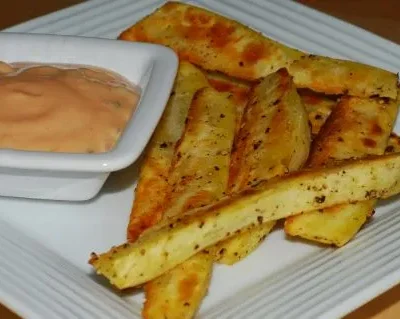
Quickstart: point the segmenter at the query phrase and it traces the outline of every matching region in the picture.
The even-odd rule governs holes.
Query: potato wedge
[[[191,209],[207,205],[220,199],[227,190],[230,156],[234,138],[236,122],[236,105],[231,94],[218,92],[212,88],[203,88],[195,94],[188,114],[187,123],[183,136],[177,146],[169,178],[170,189],[165,204],[166,210],[163,217],[168,218],[177,216]]]
[[[142,314],[144,319],[156,319],[160,318],[177,319],[186,319],[193,318],[198,307],[207,293],[208,287],[212,272],[209,270],[213,263],[213,259],[212,255],[200,252],[161,276],[147,283],[144,287],[146,298]]]
[[[309,154],[310,142],[310,133],[307,114],[290,76],[284,68],[267,77],[253,88],[242,122],[241,127],[232,158],[230,176],[229,175],[231,192],[238,192],[260,182],[285,173],[296,170],[304,164]]]
[[[132,209],[129,223],[127,231],[127,236],[129,240],[134,240],[140,235],[142,231],[155,224],[161,219],[164,196],[168,187],[167,179],[171,165],[176,143],[180,138],[184,129],[185,121],[190,104],[195,92],[201,88],[208,86],[207,80],[204,74],[194,66],[188,62],[181,62],[179,68],[172,93],[163,115],[158,125],[146,150],[145,158],[140,170],[139,181],[135,191],[135,198]]]
[[[301,172],[296,172],[269,182],[262,183],[256,187],[229,198],[224,199],[213,205],[189,212],[172,221],[159,225],[147,231],[134,243],[126,243],[100,255],[92,254],[90,261],[97,273],[104,276],[115,286],[120,289],[137,286],[155,278],[181,263],[205,248],[229,237],[251,225],[288,217],[299,212],[306,212],[346,203],[390,197],[400,192],[400,153],[372,158],[350,161],[328,168],[317,168]]]
[[[366,98],[371,97],[385,97],[393,99],[397,99],[397,88],[398,76],[394,73],[381,69],[367,65],[351,61],[335,59],[319,56],[309,55],[297,60],[289,66],[289,73],[293,76],[295,84],[299,88],[307,88],[317,92],[336,95],[349,95]]]
[[[258,84],[253,87],[249,102],[246,107],[240,131],[236,139],[231,166],[230,182],[233,192],[239,192],[261,181],[301,168],[305,163],[308,157],[310,145],[310,133],[307,114],[290,76],[284,68],[266,77]],[[216,260],[221,263],[231,265],[241,260],[257,248],[274,226],[275,221],[259,225],[217,244],[216,249]]]
[[[301,57],[304,53],[267,38],[255,31],[237,22],[202,8],[183,3],[171,1],[120,34],[119,39],[131,41],[151,42],[168,46],[177,52],[181,60],[186,60],[206,70],[219,71],[231,76],[248,80],[256,80],[289,65],[295,59]]]
[[[340,247],[344,245],[354,237],[362,226],[372,215],[376,204],[376,200],[364,201],[355,203],[339,205],[298,215],[300,218],[288,218],[285,222],[285,232],[289,235],[296,236],[319,243],[333,245]]]
[[[397,102],[378,99],[366,99],[354,97],[343,97],[335,108],[312,145],[312,147],[308,165],[312,167],[326,165],[332,161],[345,160],[352,158],[358,158],[368,155],[379,155],[383,154],[388,142],[397,114]]]
[[[310,166],[319,166],[328,164],[332,159],[341,160],[352,158],[358,158],[369,155],[380,155],[384,153],[397,113],[397,105],[395,101],[387,102],[379,100],[365,99],[353,97],[344,97],[335,108],[315,140],[311,151],[309,162]],[[370,201],[338,206],[290,217],[285,221],[285,231],[288,235],[295,236],[322,243],[335,245],[340,247],[347,243],[353,237],[372,214],[376,201]]]
[[[298,91],[308,115],[309,122],[311,126],[311,130],[312,140],[316,137],[324,124],[331,113],[333,108],[337,105],[337,101],[338,97],[334,96],[328,96],[308,90],[302,89]]]
[[[184,133],[177,146],[170,174],[168,178],[170,186],[166,199],[164,219],[175,217],[189,210],[213,203],[222,197],[227,192],[230,156],[236,128],[236,106],[231,93],[221,93],[212,88],[203,88],[196,93],[191,104]],[[164,274],[145,285],[146,301],[144,306],[143,315],[145,319],[156,319],[160,318],[179,319],[192,318],[198,310],[200,304],[208,289],[213,266],[213,256],[208,253],[200,252]]]

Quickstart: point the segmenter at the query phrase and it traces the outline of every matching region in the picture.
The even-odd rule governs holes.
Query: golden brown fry
[[[212,255],[200,252],[176,267],[146,284],[144,288],[146,297],[144,308],[142,314],[145,319],[156,319],[160,318],[177,319],[189,319],[193,317],[206,294],[212,274],[211,270],[213,263],[213,259]]]
[[[301,58],[289,66],[289,72],[294,78],[294,82],[298,88],[307,88],[317,92],[336,95],[341,94],[368,98],[369,97],[385,97],[393,99],[397,99],[397,87],[398,77],[396,74],[371,66],[355,62],[335,59],[320,56],[310,55]]]
[[[295,59],[299,58],[303,53],[267,38],[255,31],[237,22],[202,8],[196,7],[188,4],[170,1],[157,10],[122,33],[119,38],[123,40],[149,42],[168,46],[177,52],[181,60],[186,60],[207,70],[223,72],[231,76],[248,80],[256,80],[289,65]]]
[[[178,73],[172,93],[163,115],[146,150],[145,159],[141,167],[139,181],[135,193],[135,199],[132,209],[127,234],[129,240],[134,240],[146,229],[157,223],[161,219],[162,213],[162,206],[168,185],[167,179],[171,164],[176,144],[183,132],[185,119],[193,96],[197,90],[208,85],[207,80],[202,72],[194,66],[187,62],[181,62],[179,68]]]
[[[329,168],[317,168],[306,171],[293,173],[273,181],[261,184],[257,187],[230,198],[225,199],[213,205],[187,213],[175,220],[157,226],[143,234],[136,242],[119,246],[101,255],[92,255],[90,262],[98,273],[106,277],[111,283],[120,289],[137,286],[155,278],[181,263],[205,248],[229,237],[250,225],[288,217],[299,212],[306,212],[346,203],[389,197],[400,192],[400,153],[391,155],[379,156],[375,158],[351,161]]]
[[[242,122],[242,126],[235,147],[232,157],[230,177],[230,186],[231,192],[237,192],[275,176],[296,170],[303,165],[308,156],[310,144],[310,135],[307,114],[291,79],[286,70],[282,69],[266,78],[253,88]]]
[[[314,167],[327,164],[334,159],[341,160],[352,158],[358,158],[369,155],[380,155],[384,153],[397,111],[397,103],[393,101],[389,102],[351,97],[344,97],[335,108],[315,140],[310,155],[309,164]],[[376,200],[333,207],[289,217],[285,223],[285,230],[287,234],[323,243],[343,246],[353,237],[372,214]]]
[[[325,244],[331,244],[340,247],[344,245],[355,236],[361,227],[371,216],[374,210],[376,204],[376,200],[372,200],[339,205],[318,211],[314,211],[299,215],[301,218],[288,218],[285,222],[285,231],[288,235],[300,237],[309,240]]]
[[[286,70],[282,70],[270,75],[254,86],[242,121],[241,129],[236,139],[235,148],[232,158],[230,180],[233,192],[238,192],[262,181],[301,168],[307,159],[310,145],[310,133],[307,114],[290,76]],[[275,221],[259,225],[217,244],[216,249],[216,260],[221,263],[232,265],[245,257],[257,248],[274,226]]]
[[[207,205],[220,199],[227,191],[230,157],[235,131],[236,119],[236,106],[232,98],[231,94],[218,92],[212,88],[203,88],[196,93],[189,111],[187,122],[182,140],[178,143],[169,179],[171,189],[167,196],[165,218],[175,217],[191,209]]]
[[[177,145],[171,170],[168,180],[170,185],[166,201],[164,219],[178,216],[190,209],[197,208],[215,202],[223,196],[227,190],[229,169],[230,155],[236,127],[236,106],[231,93],[221,93],[212,88],[203,88],[196,93],[194,97],[188,113],[187,122],[183,136]],[[146,319],[155,319],[162,318],[179,319],[192,318],[198,309],[203,298],[207,292],[211,276],[213,264],[213,255],[200,252],[154,280],[145,285],[146,299],[143,314]]]
[[[308,165],[314,167],[328,164],[332,161],[345,160],[352,158],[358,158],[368,155],[382,155],[385,149],[395,120],[397,115],[397,102],[391,101],[358,98],[354,97],[343,97],[334,110],[318,136],[313,143]]]

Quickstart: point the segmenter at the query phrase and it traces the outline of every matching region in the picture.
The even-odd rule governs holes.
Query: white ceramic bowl
[[[150,138],[162,114],[168,99],[178,67],[178,58],[172,50],[158,45],[92,38],[46,35],[7,33],[0,33],[0,61],[8,62],[61,63],[76,64],[106,68],[123,76],[141,89],[141,99],[132,117],[115,147],[110,152],[97,154],[79,154],[23,151],[4,149],[0,149],[0,196],[6,196],[58,200],[86,200],[96,196],[111,172],[125,168],[134,162],[142,152]]]

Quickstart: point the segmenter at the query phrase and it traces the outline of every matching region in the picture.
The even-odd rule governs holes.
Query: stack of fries
[[[93,254],[90,263],[117,288],[122,289],[144,285],[146,297],[143,313],[144,318],[193,318],[207,292],[214,262],[232,265],[246,257],[262,243],[278,220],[285,219],[284,231],[289,235],[321,243],[342,246],[352,238],[373,213],[377,199],[400,193],[400,170],[399,139],[392,132],[397,113],[398,79],[396,74],[359,63],[306,54],[282,45],[239,23],[203,9],[178,2],[169,2],[122,33],[119,39],[157,43],[171,47],[180,56],[180,66],[168,105],[147,149],[137,188],[128,228],[128,242],[100,255]]]

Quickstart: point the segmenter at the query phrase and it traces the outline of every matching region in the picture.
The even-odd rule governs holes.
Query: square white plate
[[[136,166],[112,175],[100,195],[87,203],[60,203],[0,198],[0,230],[0,300],[26,318],[139,318],[143,296],[140,292],[129,296],[119,296],[105,288],[86,262],[91,251],[101,252],[113,245],[124,241],[136,177]],[[337,318],[342,316],[393,286],[400,281],[400,201],[392,199],[381,203],[374,218],[349,245],[343,248],[335,250],[286,239],[282,231],[274,231],[260,248],[248,258],[233,267],[216,266],[209,292],[199,312],[199,318],[283,318],[288,319]],[[352,59],[382,67],[396,72],[400,71],[400,47],[358,28],[288,0],[197,0],[192,2],[232,17],[261,31],[271,37],[292,46],[315,53]],[[88,2],[12,28],[11,31],[76,35],[115,38],[124,29],[165,2],[158,0],[97,0]]]

